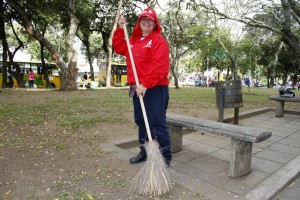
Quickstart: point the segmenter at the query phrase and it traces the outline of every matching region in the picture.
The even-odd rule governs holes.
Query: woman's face
[[[152,32],[155,27],[155,21],[150,19],[151,18],[146,17],[142,17],[140,20],[140,27],[142,31],[143,36],[147,36],[148,35]]]

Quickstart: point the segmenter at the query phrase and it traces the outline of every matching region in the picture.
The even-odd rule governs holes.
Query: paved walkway
[[[253,144],[252,169],[251,173],[245,176],[237,178],[228,177],[230,148],[230,138],[222,137],[200,132],[190,132],[183,135],[183,147],[181,151],[173,154],[172,168],[172,180],[181,185],[187,188],[203,195],[210,199],[219,200],[247,199],[256,200],[273,200],[277,199],[284,200],[300,200],[300,178],[296,179],[300,174],[300,115],[285,114],[284,117],[275,117],[274,111],[266,113],[240,120],[239,124],[243,126],[256,127],[263,129],[272,131],[272,137],[260,143]],[[117,154],[123,158],[128,159],[137,153],[136,142],[128,142],[127,145],[119,145],[123,148],[118,148]],[[284,189],[278,196],[276,195],[283,189]]]

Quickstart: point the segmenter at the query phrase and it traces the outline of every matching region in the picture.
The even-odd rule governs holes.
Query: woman
[[[34,81],[35,75],[31,68],[30,68],[28,72],[29,87],[30,88],[34,88]]]
[[[166,163],[169,166],[172,158],[169,131],[166,124],[166,111],[169,99],[169,94],[168,83],[169,85],[168,74],[170,65],[169,52],[169,47],[167,42],[161,34],[161,27],[155,11],[151,8],[147,8],[139,15],[137,23],[133,31],[130,41],[131,47],[140,84],[137,88],[136,84],[128,51],[126,44],[123,27],[126,23],[125,18],[121,17],[118,23],[119,25],[113,36],[113,46],[115,51],[119,54],[126,56],[126,60],[128,68],[127,74],[128,83],[131,87],[129,94],[133,97],[134,113],[134,119],[139,128],[139,135],[140,151],[138,155],[131,158],[129,163],[134,164],[142,162],[147,159],[147,154],[143,145],[148,139],[140,103],[138,98],[141,94],[143,97],[152,136],[159,144]]]

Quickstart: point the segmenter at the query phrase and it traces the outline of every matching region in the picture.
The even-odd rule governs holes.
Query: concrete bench
[[[276,102],[276,109],[275,116],[278,117],[283,117],[284,113],[284,106],[285,102],[293,102],[300,103],[300,97],[297,96],[292,98],[285,98],[278,96],[271,96],[270,95],[269,100],[275,100]]]
[[[258,143],[263,141],[270,137],[273,133],[260,130],[256,128],[246,127],[218,122],[197,118],[175,114],[167,113],[167,123],[170,129],[171,141],[171,146],[176,145],[174,142],[177,143],[180,137],[182,141],[182,132],[183,128],[187,128],[199,131],[206,131],[212,134],[219,135],[231,138],[230,156],[230,160],[229,177],[237,177],[242,176],[247,174],[251,171],[251,167],[252,149],[253,143]]]

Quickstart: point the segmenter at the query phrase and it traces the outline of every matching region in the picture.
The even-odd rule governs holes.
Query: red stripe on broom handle
[[[125,32],[125,38],[127,45],[128,50],[130,59],[132,65],[133,73],[134,71],[134,76],[137,87],[139,86],[139,81],[136,69],[135,64],[132,53],[128,35],[126,26],[127,25],[123,24],[124,34]],[[144,120],[148,137],[148,138],[150,142],[152,141],[152,137],[151,134],[148,120],[144,104],[143,97],[144,96],[140,95],[139,98],[143,115]]]

